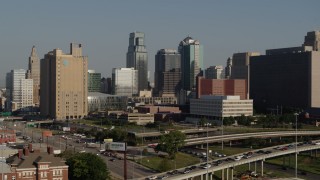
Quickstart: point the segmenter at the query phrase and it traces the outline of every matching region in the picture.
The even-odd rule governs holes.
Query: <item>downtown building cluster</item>
[[[319,49],[320,31],[307,32],[302,46],[267,50],[264,56],[258,52],[249,52],[235,53],[226,60],[226,67],[212,64],[209,68],[204,68],[204,53],[203,46],[199,41],[188,36],[177,44],[177,49],[162,48],[158,50],[154,57],[155,65],[154,84],[150,83],[150,71],[148,71],[148,55],[146,44],[145,34],[141,32],[134,32],[129,34],[129,44],[126,56],[126,67],[113,67],[111,78],[101,78],[101,74],[88,69],[88,57],[83,55],[81,44],[70,44],[70,53],[66,54],[59,49],[55,49],[45,54],[43,59],[39,59],[34,46],[31,51],[28,70],[14,69],[7,74],[6,100],[5,107],[8,111],[32,111],[39,108],[42,116],[55,119],[74,119],[83,118],[93,112],[110,110],[135,111],[129,107],[143,105],[168,105],[185,107],[186,105],[191,107],[183,111],[193,117],[204,116],[209,119],[221,118],[229,116],[253,115],[253,109],[263,112],[280,107],[291,107],[305,109],[320,108],[320,82],[318,84],[320,60]],[[208,108],[215,109],[213,114],[203,110]],[[232,105],[223,105],[228,102]]]

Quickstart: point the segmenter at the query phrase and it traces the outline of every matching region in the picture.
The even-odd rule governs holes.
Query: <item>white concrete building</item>
[[[114,68],[112,72],[112,74],[113,94],[118,95],[125,96],[129,96],[129,97],[138,95],[138,70],[136,70],[133,68]]]
[[[31,107],[34,105],[33,102],[33,79],[26,79],[26,70],[22,69],[18,69],[14,70],[11,70],[11,72],[7,74],[7,87],[9,94],[7,101],[8,106],[10,111],[15,111],[20,109],[23,110],[23,108]]]
[[[198,99],[190,99],[190,114],[204,116],[221,118],[222,117],[237,117],[243,115],[248,116],[252,116],[253,114],[253,100],[248,99],[244,100],[240,100],[240,96],[219,96],[206,95],[200,97],[202,98]]]

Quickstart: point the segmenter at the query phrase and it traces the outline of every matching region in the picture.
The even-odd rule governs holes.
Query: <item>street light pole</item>
[[[223,111],[221,111],[222,123],[222,136],[224,135],[224,131],[223,118]],[[224,150],[224,142],[222,137],[222,151]]]
[[[298,113],[293,114],[295,115],[295,177],[297,180],[297,169],[298,165],[297,158],[297,119]]]
[[[206,179],[208,179],[208,167],[209,169],[208,164],[208,157],[209,153],[208,146],[209,145],[208,140],[208,126],[212,124],[207,123],[206,126],[207,124],[207,141],[206,139],[207,143],[207,148],[206,159],[207,163],[206,161],[207,170]]]

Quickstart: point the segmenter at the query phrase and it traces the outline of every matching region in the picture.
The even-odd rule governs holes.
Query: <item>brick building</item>
[[[248,94],[247,81],[244,79],[206,79],[203,77],[198,77],[197,82],[197,98],[199,98],[204,95],[209,95],[232,96],[237,95],[235,96],[240,96],[240,99],[243,100],[248,98]]]
[[[0,129],[0,142],[1,144],[4,143],[12,142],[16,142],[16,135],[14,130],[10,130]]]
[[[68,180],[68,166],[66,165],[64,160],[59,157],[55,157],[53,154],[53,147],[48,147],[46,152],[40,152],[40,150],[32,150],[32,144],[29,144],[29,146],[23,149],[19,149],[17,155],[10,158],[8,160],[10,168],[5,172],[4,179],[11,180]]]

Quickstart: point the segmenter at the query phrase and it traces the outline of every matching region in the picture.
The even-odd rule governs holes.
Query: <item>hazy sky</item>
[[[225,65],[226,59],[234,53],[248,51],[257,51],[264,53],[265,49],[298,46],[302,44],[307,31],[320,30],[320,0],[314,0],[235,0],[231,1],[225,0],[221,1],[207,0],[160,0],[156,1],[144,0],[116,0],[112,1],[64,0],[45,1],[41,0],[13,0],[9,1],[2,1],[0,5],[0,86],[4,86],[5,73],[13,69],[27,69],[27,65],[32,46],[35,45],[40,59],[46,53],[58,47],[69,54],[69,46],[70,42],[82,43],[84,54],[89,57],[89,69],[93,69],[105,76],[111,76],[111,70],[115,67],[126,67],[126,55],[130,32],[137,31],[145,32],[146,42],[149,58],[149,69],[153,75],[154,67],[154,56],[159,49],[166,48],[177,48],[180,41],[189,35],[204,45],[204,63],[205,67],[212,65]]]

